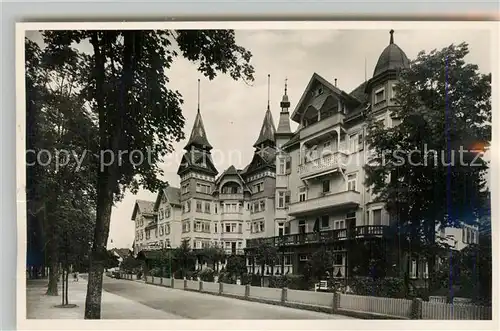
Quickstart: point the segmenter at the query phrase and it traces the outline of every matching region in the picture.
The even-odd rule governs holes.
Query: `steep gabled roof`
[[[300,142],[300,130],[297,130],[289,140],[284,144],[283,143],[282,149],[286,149]]]
[[[276,155],[276,149],[269,147],[267,147],[255,153],[253,158],[249,165],[245,168],[245,175],[267,168],[270,169],[275,169]]]
[[[168,203],[173,206],[180,206],[180,189],[175,187],[167,186],[159,191],[157,197],[154,208],[154,211],[157,212],[163,196],[166,195]]]
[[[268,107],[266,111],[264,119],[261,128],[259,136],[253,147],[257,147],[268,142],[272,144],[276,143],[275,142],[275,136],[276,130],[273,119],[272,114],[269,107]]]
[[[183,157],[177,173],[179,175],[189,170],[195,170],[212,175],[217,175],[218,172],[214,165],[211,155],[205,151],[197,150],[193,149],[193,150],[186,152]]]
[[[148,216],[154,216],[154,207],[155,203],[151,201],[141,200],[136,200],[131,220],[135,220],[137,213],[138,212],[139,212],[143,215]]]
[[[123,248],[117,249],[119,248],[114,248],[110,250],[112,251],[110,252],[115,253],[115,254],[123,259],[124,259],[129,256],[131,256],[132,252],[128,249],[127,248]]]
[[[250,190],[242,176],[242,170],[239,170],[237,169],[232,165],[222,173],[217,179],[215,183],[217,185],[218,185],[224,176],[229,175],[237,176],[240,180],[243,186],[244,190],[249,191],[251,191]]]
[[[303,103],[305,102],[310,91],[313,86],[318,83],[324,86],[328,89],[333,93],[340,96],[353,102],[360,102],[355,97],[338,88],[316,73],[314,73],[311,78],[299,101],[296,105],[295,109],[291,117],[295,122],[300,122],[300,110],[302,110]],[[318,99],[320,103],[327,101],[327,95],[321,95]],[[321,101],[322,97],[325,99]]]

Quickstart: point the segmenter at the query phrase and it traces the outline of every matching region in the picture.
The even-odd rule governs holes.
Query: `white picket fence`
[[[490,307],[468,304],[452,304],[437,302],[422,302],[422,319],[439,320],[492,320],[492,308]]]
[[[247,290],[244,285],[229,284],[223,283],[222,288],[222,294],[230,294],[234,296],[255,298],[278,302],[284,299],[289,303],[295,303],[315,307],[329,307],[346,311],[352,311],[378,314],[396,318],[415,318],[431,320],[492,320],[492,308],[468,303],[464,300],[455,300],[455,304],[447,304],[442,297],[429,297],[430,301],[413,300],[344,294],[337,294],[337,303],[333,293],[328,293],[249,286]],[[174,279],[174,288],[179,289],[200,290],[200,281]],[[203,291],[214,293],[219,293],[220,284],[212,282],[203,282],[202,287]],[[146,282],[171,287],[171,279],[164,278],[162,283],[158,277],[146,276]],[[186,281],[186,289],[184,286]]]
[[[411,318],[412,300],[378,297],[352,295],[340,294],[340,299],[339,308],[342,309],[356,311],[367,312],[405,318]]]

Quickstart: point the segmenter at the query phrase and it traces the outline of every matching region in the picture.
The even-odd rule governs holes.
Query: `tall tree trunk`
[[[58,296],[58,280],[59,276],[58,259],[57,243],[52,237],[48,243],[47,243],[49,254],[48,258],[49,262],[49,280],[46,295],[54,296]]]
[[[109,47],[112,41],[108,40],[109,32],[100,32],[94,31],[91,36],[91,43],[94,49],[95,61],[94,73],[96,80],[96,100],[99,117],[99,135],[100,141],[99,146],[101,151],[111,150],[116,157],[119,149],[123,144],[122,139],[125,113],[128,102],[129,92],[133,83],[134,67],[134,48],[135,38],[142,32],[134,31],[123,31],[124,40],[123,55],[123,66],[117,103],[118,107],[113,115],[111,107],[106,108],[104,91],[105,85],[105,66],[106,56],[104,52],[106,48],[100,46],[106,43]],[[88,283],[85,310],[85,319],[100,319],[101,309],[102,284],[106,251],[114,193],[118,191],[119,170],[116,159],[111,165],[98,170],[97,183],[97,200],[96,221],[88,279]],[[99,34],[102,34],[102,40],[99,39]]]
[[[61,283],[62,288],[61,289],[61,300],[63,307],[65,303],[65,272],[64,268],[62,268]]]
[[[69,283],[69,269],[67,269],[66,274],[65,283],[64,281],[65,287],[65,304],[68,305],[69,303],[68,295]]]

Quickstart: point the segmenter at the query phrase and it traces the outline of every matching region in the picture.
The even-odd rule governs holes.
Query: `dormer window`
[[[384,101],[385,101],[385,90],[386,89],[382,88],[376,91],[375,92],[375,104],[378,104]]]
[[[318,96],[322,94],[323,94],[323,86],[322,88],[321,86],[317,88],[314,93],[314,96]]]

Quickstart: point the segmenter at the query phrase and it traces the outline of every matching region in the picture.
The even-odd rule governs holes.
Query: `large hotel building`
[[[243,170],[231,166],[220,173],[214,166],[211,156],[211,146],[199,110],[178,171],[181,188],[168,187],[158,193],[156,201],[137,201],[132,216],[135,226],[134,253],[165,247],[176,247],[186,240],[194,250],[218,244],[229,254],[246,254],[248,272],[261,273],[260,266],[256,265],[253,254],[255,248],[265,242],[279,247],[283,257],[279,267],[272,269],[282,273],[300,273],[311,254],[322,244],[336,252],[333,268],[333,277],[345,278],[356,264],[353,260],[367,254],[399,255],[392,252],[393,238],[387,235],[390,219],[382,203],[376,203],[368,187],[364,186],[365,175],[363,166],[369,159],[369,150],[365,143],[368,112],[386,126],[396,125],[398,120],[391,117],[391,110],[395,106],[394,91],[398,70],[409,65],[407,55],[395,44],[392,29],[389,43],[381,53],[372,77],[350,92],[344,91],[318,74],[313,74],[305,90],[292,111],[286,88],[280,104],[281,109],[277,128],[268,105],[261,128],[254,145],[255,150],[251,162]],[[414,255],[393,257],[400,262],[413,278],[426,278],[428,271],[427,262]],[[477,242],[477,228],[469,227],[462,229],[446,229],[455,233],[457,249],[471,242]],[[372,252],[369,247],[373,242],[384,243],[382,251]],[[291,131],[290,120],[299,124],[296,132]]]

